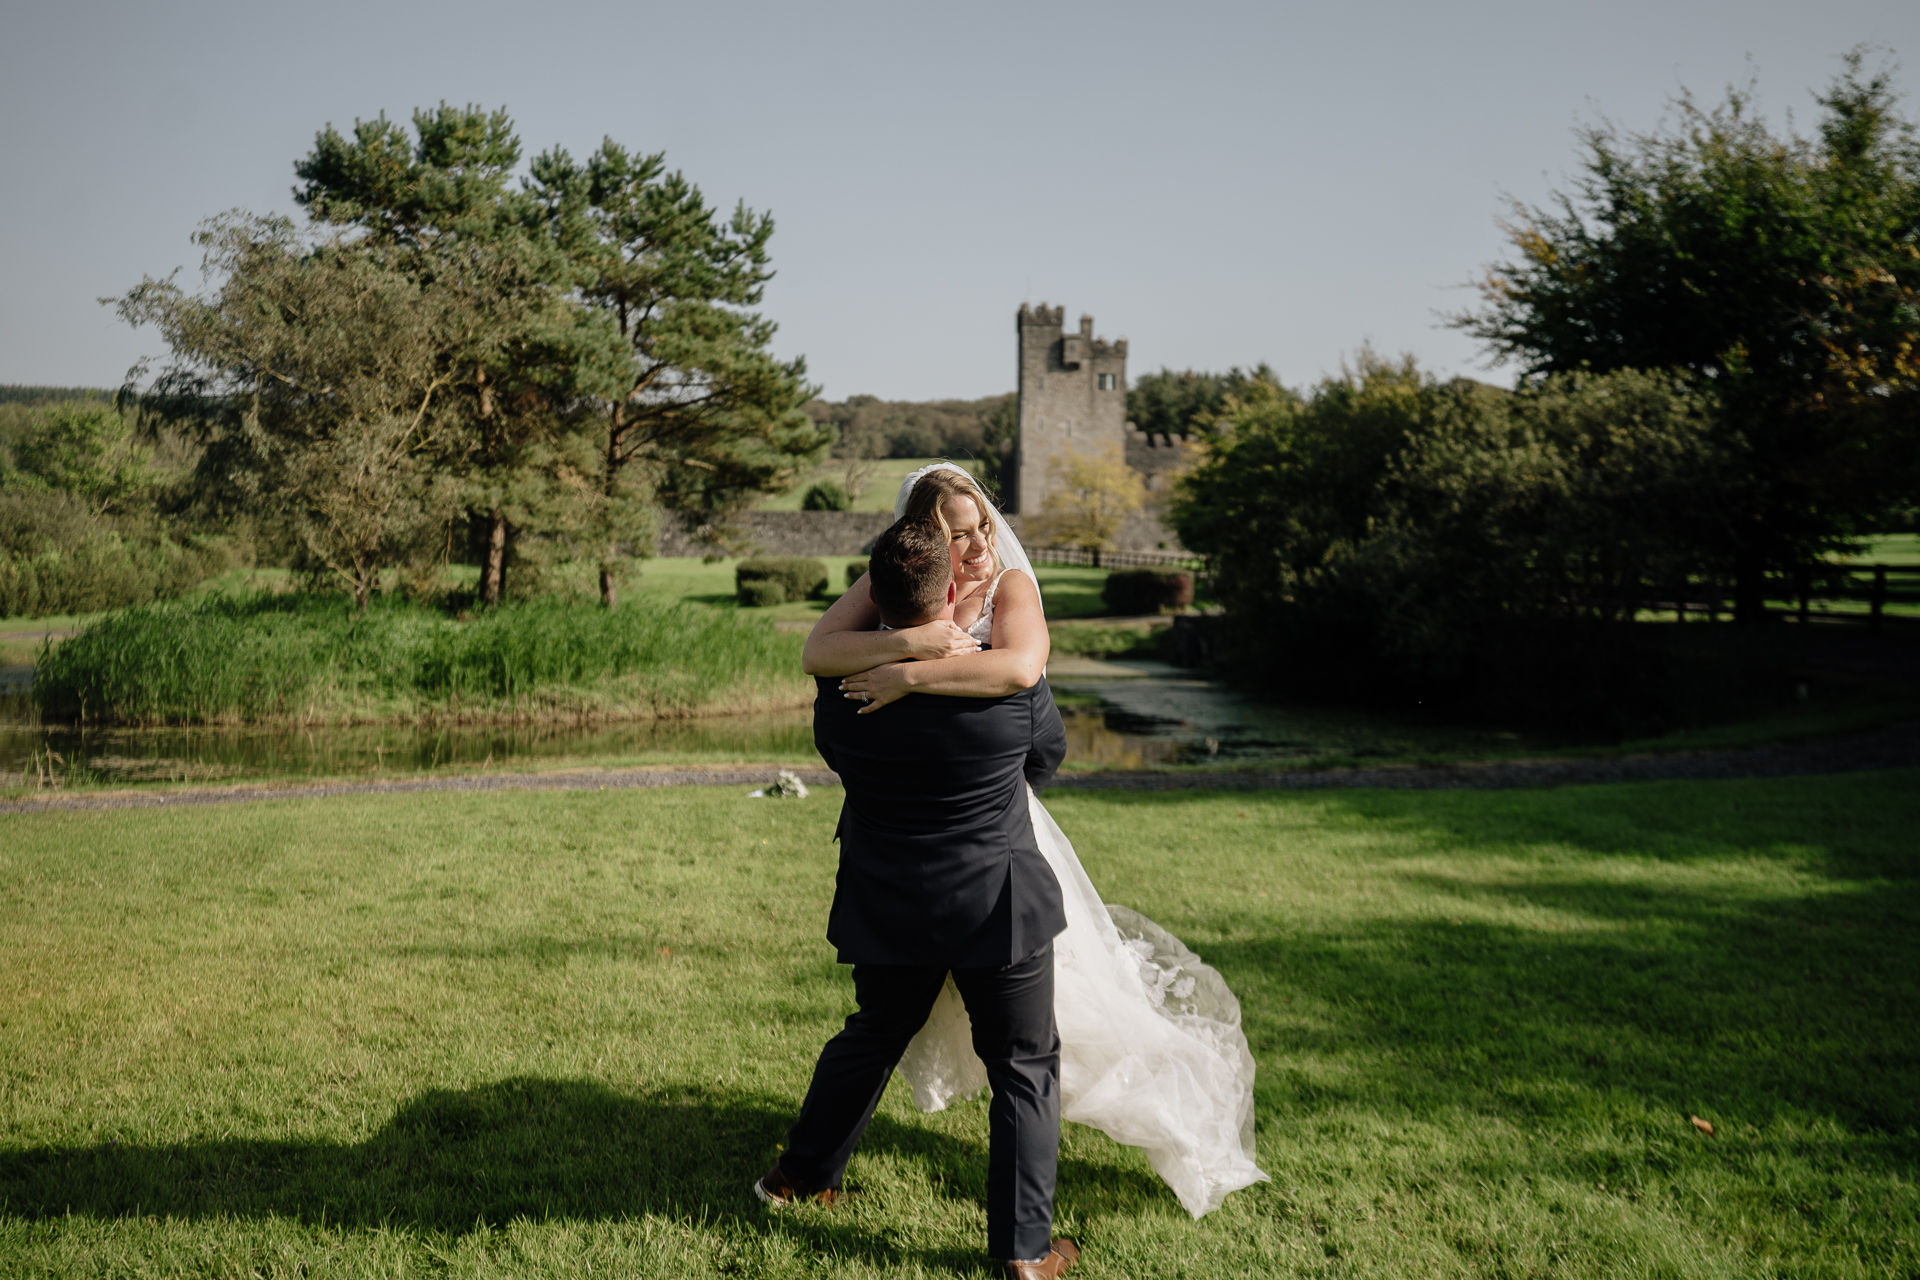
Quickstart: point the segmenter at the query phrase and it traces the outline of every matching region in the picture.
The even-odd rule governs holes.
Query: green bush
[[[779,581],[768,579],[759,579],[740,583],[738,587],[738,602],[742,607],[751,608],[774,607],[788,602],[785,584]]]
[[[163,538],[151,543],[135,542],[106,531],[68,550],[50,548],[35,554],[0,557],[0,617],[23,617],[92,612],[138,605],[179,595],[210,577],[239,566],[242,557],[224,540],[185,547]]]
[[[736,588],[740,603],[746,607],[757,607],[824,596],[828,590],[829,574],[824,562],[810,557],[760,557],[741,561],[736,570]],[[751,583],[775,583],[781,587],[781,596],[775,600],[765,593],[756,593],[750,600],[747,588]]]
[[[766,621],[691,605],[616,609],[549,599],[495,606],[463,622],[423,605],[378,595],[364,615],[355,615],[347,596],[293,594],[232,597],[155,604],[113,613],[51,651],[35,669],[33,694],[46,718],[153,724],[394,717],[422,714],[579,713],[678,715],[704,709],[748,709],[800,691],[799,637],[780,634]]]
[[[1227,606],[1231,626],[1223,636],[1230,668],[1299,696],[1333,696],[1611,730],[1656,731],[1672,721],[1686,682],[1651,677],[1631,624],[1644,603],[1679,583],[1729,575],[1722,534],[1740,505],[1736,469],[1711,437],[1714,403],[1660,373],[1560,374],[1509,391],[1463,379],[1442,381],[1371,355],[1303,397],[1259,387],[1227,407],[1201,460],[1176,488],[1172,517],[1185,545],[1214,559],[1213,593]]]
[[[1176,611],[1191,606],[1194,596],[1193,577],[1187,570],[1149,569],[1115,571],[1109,575],[1102,590],[1102,598],[1111,614],[1133,616]]]
[[[248,539],[194,537],[184,520],[162,512],[184,505],[185,495],[172,489],[169,472],[154,469],[148,446],[139,442],[132,421],[103,400],[79,400],[0,412],[0,617],[99,611],[172,597],[244,561],[237,547]]]
[[[851,588],[857,581],[869,571],[869,561],[865,558],[848,562],[845,573],[847,587]]]
[[[828,511],[843,512],[853,510],[854,497],[839,483],[830,479],[814,483],[806,492],[802,500],[801,509],[805,511]]]

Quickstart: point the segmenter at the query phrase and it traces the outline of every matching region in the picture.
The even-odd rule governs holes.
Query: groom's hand
[[[864,703],[857,714],[865,715],[877,710],[902,697],[911,691],[910,671],[913,665],[910,661],[888,664],[860,673],[843,678],[839,687],[845,698]]]
[[[896,633],[907,645],[906,659],[930,661],[977,652],[981,647],[970,635],[949,620],[938,619],[918,626],[901,629]]]

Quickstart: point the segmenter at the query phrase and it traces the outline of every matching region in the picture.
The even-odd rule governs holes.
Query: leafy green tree
[[[1423,375],[1408,357],[1393,362],[1365,352],[1355,365],[1298,397],[1261,386],[1228,403],[1197,465],[1177,483],[1171,514],[1184,544],[1213,559],[1216,587],[1259,656],[1271,658],[1292,646],[1365,654],[1418,672],[1456,669],[1503,629],[1544,624],[1592,629],[1631,620],[1649,597],[1718,569],[1719,517],[1738,471],[1714,438],[1715,406],[1669,374],[1554,375],[1513,393],[1464,379],[1441,381]]]
[[[1141,431],[1185,439],[1205,433],[1230,398],[1244,398],[1256,383],[1278,389],[1278,378],[1264,361],[1248,373],[1233,367],[1225,373],[1162,370],[1136,378],[1127,395],[1127,416]]]
[[[65,493],[80,499],[95,515],[123,511],[149,489],[153,481],[147,450],[135,440],[133,428],[115,407],[100,400],[75,400],[54,405],[40,414],[36,423],[13,444],[16,471],[6,479],[10,486]]]
[[[979,452],[981,478],[989,487],[990,492],[998,493],[1003,487],[1005,470],[1011,458],[1018,434],[1018,397],[1016,393],[998,400],[983,421],[982,446]]]
[[[1056,457],[1051,464],[1052,484],[1044,506],[1026,524],[1026,534],[1038,545],[1072,546],[1094,553],[1112,549],[1127,518],[1141,509],[1147,495],[1139,474],[1127,466],[1117,446],[1103,453],[1077,453],[1064,458]]]
[[[1866,75],[1857,50],[1836,82],[1818,98],[1823,114],[1812,137],[1775,134],[1738,90],[1710,111],[1683,96],[1675,129],[1626,135],[1606,125],[1582,131],[1581,177],[1548,208],[1516,207],[1507,232],[1515,256],[1492,267],[1481,284],[1482,306],[1453,320],[1532,375],[1630,369],[1675,369],[1712,392],[1719,406],[1719,443],[1743,464],[1745,483],[1729,497],[1726,553],[1737,566],[1736,607],[1746,620],[1764,617],[1764,573],[1809,562],[1873,526],[1912,492],[1917,458],[1914,342],[1920,316],[1914,305],[1920,278],[1920,156],[1910,124],[1897,114],[1889,75]]]
[[[518,535],[527,530],[549,531],[579,522],[578,501],[593,489],[577,482],[578,457],[568,438],[581,428],[582,399],[611,392],[619,377],[622,343],[602,316],[572,305],[568,295],[581,276],[539,199],[512,181],[522,150],[506,112],[442,105],[413,113],[413,133],[384,117],[356,122],[350,139],[329,126],[318,135],[313,151],[296,165],[298,201],[317,222],[358,229],[355,246],[431,295],[437,314],[438,373],[446,382],[449,430],[439,435],[435,474],[452,477],[480,535],[480,599],[490,604],[502,598]]]
[[[1558,374],[1514,395],[1459,381],[1431,386],[1422,420],[1380,475],[1365,536],[1352,546],[1348,584],[1363,592],[1383,650],[1430,664],[1458,667],[1497,629],[1545,623],[1591,630],[1631,621],[1648,600],[1702,576],[1715,576],[1720,517],[1732,475],[1713,437],[1713,406],[1671,376],[1627,370],[1608,375]]]
[[[620,352],[604,384],[596,485],[602,516],[598,524],[601,597],[610,608],[616,601],[623,541],[632,541],[650,501],[709,538],[725,538],[729,517],[761,493],[785,489],[826,450],[835,437],[801,408],[813,395],[802,359],[778,360],[769,348],[777,326],[754,311],[772,274],[767,246],[773,231],[772,217],[740,205],[724,220],[680,172],[667,172],[663,154],[634,154],[609,139],[583,164],[558,148],[535,159],[529,189],[546,214],[553,239],[568,255],[580,295],[617,336]]]
[[[814,400],[805,409],[815,420],[836,425],[842,433],[835,455],[841,457],[849,440],[867,441],[864,451],[871,457],[982,459],[994,440],[1011,442],[1011,424],[1017,421],[1017,398],[1010,393],[971,400],[886,401],[871,395],[852,395],[842,402]],[[997,436],[995,423],[1009,424]]]
[[[1420,430],[1435,389],[1409,356],[1394,362],[1363,350],[1355,366],[1321,382],[1305,399],[1272,382],[1256,381],[1225,402],[1215,418],[1215,431],[1175,487],[1168,514],[1184,545],[1213,559],[1216,593],[1255,631],[1271,628],[1285,611],[1300,605],[1327,613],[1346,595],[1339,569],[1368,534],[1383,479],[1397,451]]]
[[[287,220],[231,216],[213,221],[196,236],[206,250],[205,274],[218,284],[204,295],[189,295],[172,280],[148,279],[118,302],[119,313],[132,324],[154,324],[173,350],[174,360],[146,402],[158,413],[191,423],[203,448],[199,465],[201,487],[229,511],[269,506],[290,521],[308,565],[342,583],[363,611],[383,569],[413,556],[446,521],[456,496],[436,480],[431,465],[464,424],[449,392],[461,374],[442,359],[443,310],[413,280],[354,245],[305,246]]]
[[[200,417],[210,467],[228,467],[238,484],[294,484],[293,474],[271,469],[240,402],[272,401],[286,432],[326,420],[325,445],[342,458],[394,460],[386,511],[435,510],[448,548],[462,512],[477,535],[481,600],[494,603],[507,592],[507,570],[587,544],[601,561],[601,597],[612,607],[622,562],[647,543],[658,506],[724,540],[727,517],[758,493],[786,488],[834,437],[800,409],[810,397],[801,360],[777,361],[768,350],[775,326],[752,311],[771,275],[766,248],[773,222],[742,207],[724,221],[658,156],[631,156],[610,141],[583,166],[559,150],[540,157],[516,184],[521,145],[505,112],[446,106],[414,112],[410,129],[380,116],[343,134],[329,125],[297,166],[297,200],[337,238],[306,253],[293,249],[291,227],[251,228],[216,253],[229,286],[192,300],[167,283],[150,281],[122,304],[129,319],[161,322],[181,359],[156,385],[154,401],[177,419]],[[389,369],[323,324],[346,323],[351,304],[335,286],[356,271],[368,305],[416,320]],[[335,538],[364,588],[366,566],[393,560],[385,514]],[[336,422],[316,402],[283,407],[331,388],[321,358],[341,360],[339,375],[388,408],[386,418],[346,396]],[[415,428],[393,436],[400,387],[432,388]],[[247,318],[237,308],[249,295],[285,314]],[[350,500],[363,515],[377,504],[370,490]],[[222,349],[222,327],[247,339]]]

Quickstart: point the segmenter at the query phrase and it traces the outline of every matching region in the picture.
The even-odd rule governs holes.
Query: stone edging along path
[[[1669,779],[1715,779],[1825,774],[1920,766],[1920,721],[1856,737],[1685,754],[1596,758],[1530,759],[1445,765],[1233,773],[1209,772],[1166,773],[1110,771],[1059,775],[1050,790],[1117,790],[1506,789]],[[639,769],[573,773],[460,775],[387,781],[221,787],[160,794],[129,792],[47,796],[0,803],[0,815],[47,811],[177,807],[267,800],[331,798],[336,796],[511,790],[599,790],[703,785],[762,786],[772,781],[778,766],[713,769]],[[837,786],[838,777],[826,769],[795,770],[808,786]]]

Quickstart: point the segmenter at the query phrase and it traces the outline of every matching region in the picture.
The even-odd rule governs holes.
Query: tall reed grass
[[[423,605],[379,600],[361,617],[339,596],[261,594],[153,604],[111,615],[41,657],[32,688],[44,718],[148,725],[253,722],[346,722],[417,718],[663,717],[772,709],[802,704],[813,687],[800,670],[801,636],[778,633],[769,621],[691,604],[630,605],[612,612],[593,604],[540,600],[504,605],[462,622]]]

